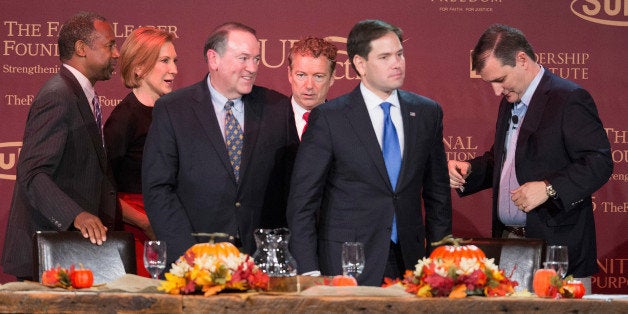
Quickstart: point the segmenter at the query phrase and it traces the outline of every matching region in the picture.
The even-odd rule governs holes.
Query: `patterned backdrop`
[[[628,110],[626,55],[628,48],[628,2],[620,0],[569,0],[557,1],[535,0],[435,0],[377,1],[372,0],[316,1],[244,1],[240,0],[176,1],[154,0],[150,2],[113,0],[93,2],[70,0],[64,1],[0,0],[0,226],[0,247],[4,240],[4,232],[15,180],[16,163],[20,150],[25,120],[32,100],[43,83],[60,68],[56,40],[61,24],[74,13],[82,10],[95,11],[105,16],[113,23],[119,47],[134,28],[147,25],[157,26],[175,34],[175,44],[179,59],[176,86],[182,87],[199,81],[207,71],[202,50],[205,37],[214,27],[227,21],[240,21],[257,29],[261,45],[262,58],[257,83],[290,94],[287,78],[287,52],[293,42],[309,35],[326,37],[340,48],[335,83],[330,92],[329,99],[348,92],[359,82],[347,61],[346,38],[351,27],[361,19],[383,19],[404,29],[407,72],[404,88],[433,98],[443,106],[445,114],[443,138],[449,159],[463,160],[477,156],[489,149],[492,142],[499,98],[494,95],[490,87],[470,71],[470,52],[479,36],[488,25],[498,22],[515,26],[524,32],[534,47],[540,63],[549,70],[586,88],[595,99],[613,150],[614,172],[607,184],[593,195],[597,232],[599,273],[593,277],[594,293],[627,293],[628,245],[624,228],[628,222],[628,129],[626,121]],[[490,237],[490,191],[485,191],[463,199],[453,194],[454,235],[464,237]],[[106,117],[128,92],[117,73],[111,80],[96,85]],[[15,279],[0,272],[0,283]]]

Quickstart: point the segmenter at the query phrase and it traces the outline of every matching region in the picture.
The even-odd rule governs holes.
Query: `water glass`
[[[545,260],[544,267],[546,268],[555,270],[557,274],[563,278],[567,275],[568,265],[568,250],[567,246],[553,245],[547,247],[546,262]]]
[[[163,241],[144,241],[144,265],[147,270],[151,275],[153,279],[157,279],[161,273],[165,268],[166,264],[166,243]]]
[[[351,276],[357,279],[362,272],[364,268],[365,262],[365,258],[363,244],[359,242],[344,242],[342,248],[342,263],[343,275],[347,276]]]

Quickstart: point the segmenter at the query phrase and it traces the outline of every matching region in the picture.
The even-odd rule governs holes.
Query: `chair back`
[[[40,281],[43,271],[59,266],[67,269],[73,264],[78,268],[80,263],[85,268],[91,269],[94,275],[94,284],[100,284],[113,281],[127,273],[136,275],[136,262],[134,238],[131,233],[122,231],[108,231],[106,241],[101,245],[92,244],[89,239],[84,238],[79,231],[38,231],[34,236],[34,278]]]
[[[495,258],[495,264],[508,276],[513,280],[517,281],[518,285],[514,290],[521,291],[525,289],[529,291],[533,291],[533,282],[534,272],[541,267],[541,260],[544,253],[545,243],[543,239],[533,239],[527,238],[523,239],[513,238],[473,238],[469,244],[472,244],[483,250],[487,258]]]

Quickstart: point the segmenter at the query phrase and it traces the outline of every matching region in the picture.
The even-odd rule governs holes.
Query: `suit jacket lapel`
[[[529,138],[538,128],[547,104],[549,100],[548,95],[551,85],[552,75],[550,71],[546,70],[545,71],[531,99],[523,121],[517,142],[517,146],[516,157],[522,158],[523,149],[518,149],[524,147],[525,143],[527,143]]]
[[[504,97],[500,104],[496,126],[496,129],[494,145],[494,161],[496,165],[495,169],[499,171],[494,171],[494,176],[496,176],[497,180],[496,182],[499,182],[499,178],[501,171],[502,166],[506,156],[505,145],[506,136],[509,128],[510,127],[511,111],[513,104],[509,103]]]
[[[108,163],[104,147],[103,146],[103,140],[99,128],[96,123],[95,117],[90,105],[90,102],[87,98],[79,82],[69,70],[62,65],[60,73],[63,78],[69,83],[78,99],[77,108],[82,118],[85,122],[87,132],[97,154],[99,161],[99,163],[103,173],[107,173],[108,167]]]
[[[197,118],[211,144],[226,170],[235,183],[235,178],[226,147],[226,145],[215,113],[206,79],[199,83],[198,87],[192,97],[195,102],[192,107]]]
[[[289,98],[288,101],[288,129],[289,135],[297,139],[297,143],[300,143],[301,140],[298,137],[298,133],[296,125],[294,111],[292,107],[291,98]]]
[[[416,145],[418,136],[422,136],[425,134],[420,134],[419,129],[419,124],[422,119],[417,119],[417,117],[421,117],[422,113],[422,107],[414,105],[408,98],[408,94],[404,91],[398,89],[398,96],[403,123],[404,141],[404,149],[401,167],[397,183],[397,187],[401,187],[407,180],[405,181],[407,174],[414,172],[408,167],[411,165],[410,161],[410,152],[417,153]]]
[[[251,157],[257,141],[260,127],[263,110],[262,104],[256,101],[259,98],[251,94],[255,93],[254,91],[250,94],[245,95],[241,98],[244,104],[245,129],[244,127],[244,143],[240,168],[240,182],[246,176],[246,172],[251,159]]]
[[[368,155],[372,160],[375,167],[389,189],[394,190],[390,183],[390,182],[383,157],[382,151],[376,136],[376,132],[373,128],[371,120],[362,95],[358,85],[351,93],[349,97],[346,112],[346,116],[348,121],[354,130],[356,135],[362,143],[362,145],[367,151]]]

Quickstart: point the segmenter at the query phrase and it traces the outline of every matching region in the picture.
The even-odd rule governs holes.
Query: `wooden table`
[[[182,296],[148,293],[83,292],[1,291],[0,296],[0,312],[39,313],[43,312],[54,313],[118,313],[122,312],[165,313],[326,313],[334,312],[349,313],[357,312],[378,313],[414,313],[418,312],[441,313],[511,312],[576,313],[628,313],[628,300],[581,300],[567,299],[557,300],[533,298],[517,298],[509,297],[499,298],[469,297],[462,299],[435,298],[427,299],[415,297],[406,298],[392,297],[303,296],[294,294],[276,295],[229,293],[209,297],[197,296]]]

